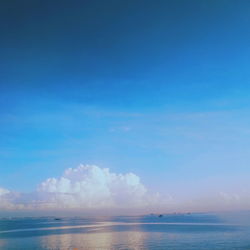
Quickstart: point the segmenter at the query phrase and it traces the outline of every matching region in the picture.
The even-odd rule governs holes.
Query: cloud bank
[[[136,175],[132,173],[120,174],[113,173],[107,168],[103,168],[93,165],[81,165],[76,168],[70,168],[65,171],[61,177],[57,178],[49,178],[38,185],[37,190],[31,193],[22,193],[12,192],[4,188],[0,188],[0,209],[72,209],[77,208],[84,209],[119,208],[141,208],[152,207],[157,204],[162,203],[162,199],[159,194],[151,194],[141,182],[140,178]]]
[[[27,193],[12,191],[5,188],[0,188],[0,211],[28,211],[30,213],[32,211],[59,211],[77,211],[91,213],[105,213],[109,211],[122,213],[161,212],[212,211],[245,209],[250,207],[250,196],[249,192],[243,193],[218,192],[205,194],[205,192],[201,192],[196,198],[186,190],[186,197],[181,197],[175,196],[174,199],[170,196],[150,192],[141,181],[139,177],[133,173],[117,174],[112,172],[107,168],[103,168],[93,165],[81,165],[76,168],[68,168],[59,178],[49,178],[40,183],[35,191]]]

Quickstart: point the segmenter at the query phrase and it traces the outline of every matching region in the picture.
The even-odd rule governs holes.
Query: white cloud
[[[138,176],[133,173],[118,174],[110,172],[109,168],[103,168],[93,165],[81,165],[76,168],[68,168],[59,178],[48,178],[38,185],[37,190],[29,193],[14,192],[0,187],[0,211],[11,210],[46,211],[53,211],[57,210],[66,211],[81,211],[92,212],[113,211],[129,213],[134,211],[143,212],[172,212],[176,211],[180,212],[191,211],[208,211],[240,209],[245,209],[250,207],[250,197],[249,192],[242,193],[221,191],[221,192],[216,191],[211,193],[200,192],[197,196],[193,197],[190,193],[186,198],[177,196],[173,199],[172,197],[150,192],[143,184]]]
[[[149,195],[147,190],[141,182],[139,177],[132,173],[124,174],[118,174],[112,173],[106,168],[103,169],[93,165],[80,165],[79,167],[74,169],[70,168],[65,171],[62,177],[58,178],[50,178],[39,185],[38,192],[43,194],[47,199],[50,205],[53,206],[53,204],[62,206],[67,208],[76,207],[92,208],[93,207],[116,207],[123,206],[136,207],[149,205]]]
[[[59,209],[82,208],[80,209],[107,208],[147,208],[152,207],[157,204],[163,203],[159,194],[151,194],[141,182],[140,178],[136,175],[132,173],[120,174],[113,173],[107,168],[103,168],[93,165],[80,165],[78,168],[68,168],[60,178],[50,178],[41,183],[36,191],[28,194],[11,192],[5,189],[0,189],[0,200],[4,207],[8,208],[12,207],[17,208],[30,208],[47,209],[45,208]]]
[[[2,198],[2,197],[10,192],[9,190],[2,188],[0,188],[0,198]]]
[[[15,207],[17,207],[13,204],[13,200],[14,196],[12,192],[6,189],[0,187],[0,209],[11,209]]]

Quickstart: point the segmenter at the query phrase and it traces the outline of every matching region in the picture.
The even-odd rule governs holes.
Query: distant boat
[[[60,218],[54,218],[54,220],[63,220]]]
[[[160,218],[164,216],[162,215],[161,213],[158,217]]]

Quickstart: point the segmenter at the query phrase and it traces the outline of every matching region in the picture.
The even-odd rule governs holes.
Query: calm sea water
[[[172,250],[177,249],[195,249],[199,250],[206,249],[250,249],[250,226],[244,223],[232,222],[226,220],[219,216],[212,214],[183,214],[181,215],[164,215],[161,219],[156,215],[152,215],[132,217],[122,217],[80,218],[60,218],[60,220],[56,220],[52,217],[42,218],[6,218],[0,219],[0,249],[61,249],[98,249],[102,250],[109,249],[168,249]]]

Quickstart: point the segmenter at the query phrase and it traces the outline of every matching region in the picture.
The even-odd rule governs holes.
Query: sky
[[[87,1],[7,0],[0,3],[0,173],[0,200],[3,205],[0,209],[45,209],[53,203],[52,207],[79,208],[116,207],[120,204],[133,204],[141,208],[163,207],[167,212],[184,209],[195,210],[250,209],[250,147],[250,68],[250,2],[243,0],[238,1],[192,0],[170,0]],[[79,179],[68,173],[71,171],[78,173]]]

